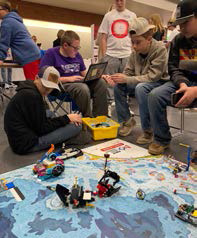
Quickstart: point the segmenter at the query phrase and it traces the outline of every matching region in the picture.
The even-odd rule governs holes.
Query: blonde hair
[[[62,47],[64,43],[72,44],[73,40],[80,40],[80,38],[78,34],[76,32],[69,30],[70,31],[65,31],[61,37],[61,45]]]
[[[155,29],[154,27],[153,32],[154,32],[161,31],[159,32],[165,31],[165,29],[163,25],[162,26],[162,21],[160,15],[158,14],[152,14],[149,19],[150,22],[151,20],[151,24],[155,25]]]
[[[4,9],[9,11],[10,13],[11,9],[11,3],[9,1],[5,0],[0,0],[0,6]]]

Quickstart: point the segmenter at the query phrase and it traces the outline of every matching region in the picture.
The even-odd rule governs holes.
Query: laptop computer
[[[91,64],[89,67],[88,71],[85,76],[83,82],[85,82],[85,83],[89,81],[95,80],[101,78],[101,77],[103,74],[108,63],[109,62],[102,62],[104,63]]]

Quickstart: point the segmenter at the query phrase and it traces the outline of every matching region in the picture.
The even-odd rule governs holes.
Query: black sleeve
[[[171,43],[170,51],[169,56],[168,67],[168,71],[171,78],[171,79],[176,86],[179,87],[180,83],[184,83],[188,84],[189,82],[189,81],[185,76],[185,75],[182,70],[179,69],[180,53],[180,35],[177,35]]]
[[[45,134],[47,134],[69,123],[70,121],[67,115],[62,116],[54,118],[47,118],[46,113],[44,102],[41,96],[37,94],[33,94],[30,100],[29,95],[24,95],[24,100],[27,105],[25,107],[28,111],[23,113],[26,114],[27,119],[26,121],[30,124],[29,127],[33,129],[37,135],[37,136],[41,136]]]

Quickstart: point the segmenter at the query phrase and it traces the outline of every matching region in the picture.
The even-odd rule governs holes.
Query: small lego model
[[[3,178],[1,179],[0,180],[0,192],[7,190],[8,190],[8,188],[6,184],[8,182]]]
[[[63,142],[62,148],[55,154],[59,157],[58,158],[65,160],[75,157],[74,158],[80,157],[79,156],[83,155],[83,152],[78,148],[70,148],[66,147],[64,143]]]
[[[51,145],[51,147],[45,154],[37,163],[33,168],[33,173],[38,175],[38,178],[42,179],[40,180],[45,180],[52,177],[56,177],[60,175],[64,170],[64,161],[61,159],[56,157],[58,156],[54,153],[53,154],[54,146],[55,145]]]
[[[66,187],[65,187],[59,184],[58,183],[55,190],[58,196],[65,206],[68,207],[70,203],[72,206],[72,208],[82,208],[86,206],[94,206],[91,204],[90,203],[96,200],[92,197],[92,195],[91,191],[85,191],[83,190],[83,186],[79,186],[77,183],[77,177],[75,177],[75,180],[70,192]]]
[[[118,183],[120,180],[120,176],[115,172],[113,172],[107,169],[107,159],[108,159],[110,155],[108,154],[104,154],[105,159],[104,174],[103,176],[98,183],[97,188],[98,189],[95,193],[94,191],[94,195],[98,195],[100,197],[108,197],[112,196],[112,195],[120,190],[121,186],[120,186],[116,188],[114,187],[116,183]],[[110,184],[109,183],[109,178],[112,178],[114,181],[112,185]]]
[[[195,207],[192,205],[185,204],[181,204],[178,209],[178,210],[175,215],[178,218],[195,226],[197,226],[197,208],[193,208]]]
[[[141,200],[145,200],[144,199],[146,195],[145,192],[141,189],[139,188],[136,193],[136,195],[137,199]]]
[[[172,173],[173,173],[176,179],[178,176],[177,174],[181,172],[182,170],[177,163],[176,163]]]

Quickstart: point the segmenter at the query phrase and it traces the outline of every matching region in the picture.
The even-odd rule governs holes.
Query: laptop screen
[[[101,78],[101,77],[104,73],[106,67],[108,63],[109,62],[102,62],[104,63],[92,64],[90,65],[87,73],[84,79],[84,82]]]

